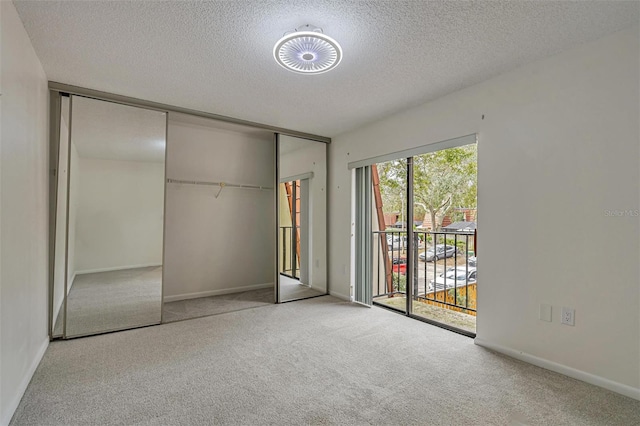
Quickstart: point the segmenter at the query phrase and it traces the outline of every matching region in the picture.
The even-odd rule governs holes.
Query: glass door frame
[[[355,169],[356,176],[355,195],[356,204],[355,219],[355,227],[356,231],[355,246],[355,302],[378,306],[410,317],[472,338],[477,337],[475,333],[417,315],[413,311],[413,301],[416,282],[414,283],[417,270],[417,250],[413,250],[416,243],[413,227],[414,217],[414,183],[413,157],[431,152],[477,143],[477,134],[464,136],[399,152],[349,163],[349,169]],[[367,232],[372,235],[371,220],[372,203],[370,195],[367,201],[366,191],[371,191],[371,165],[398,159],[406,158],[407,186],[406,190],[407,234],[407,261],[405,294],[406,302],[404,311],[387,306],[369,299],[359,300],[360,295],[371,295],[373,287],[373,269],[371,253],[373,249],[372,237],[367,240],[363,234]],[[358,178],[359,174],[368,177],[364,182]]]
[[[298,208],[298,191],[301,180],[296,180],[279,183],[286,186],[290,183],[292,188],[290,196],[287,192],[289,198],[291,219],[291,231],[288,239],[285,230],[287,226],[279,226],[279,229],[282,229],[283,253],[281,274],[294,279],[300,279],[300,268],[301,270],[300,256],[298,252],[301,242],[301,226],[298,222],[298,216],[301,212]],[[286,252],[287,242],[291,246],[289,259],[287,259],[288,252]],[[286,268],[286,261],[290,261],[290,269]],[[291,274],[287,274],[290,270]]]

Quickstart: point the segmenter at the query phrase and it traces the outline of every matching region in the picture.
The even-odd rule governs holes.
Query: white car
[[[395,251],[405,249],[407,248],[407,235],[399,235],[387,235],[387,242],[388,250],[392,250]]]
[[[449,268],[446,272],[441,274],[435,280],[430,280],[428,287],[428,292],[434,291],[434,286],[437,291],[458,287],[462,287],[466,285],[476,284],[477,275],[477,271],[475,267],[471,267],[467,268],[463,266],[461,266],[454,268]]]
[[[388,235],[387,238],[387,242],[389,245],[393,243],[394,245],[398,245],[401,241],[405,246],[406,244],[407,239],[406,235]]]

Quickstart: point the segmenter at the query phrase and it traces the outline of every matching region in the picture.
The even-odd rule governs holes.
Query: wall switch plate
[[[575,312],[574,308],[562,307],[561,314],[561,323],[566,325],[573,326],[575,325]]]
[[[548,322],[552,322],[552,306],[548,304],[540,304],[539,317],[540,320]]]

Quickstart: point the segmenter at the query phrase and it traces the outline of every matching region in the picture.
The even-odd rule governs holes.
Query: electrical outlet
[[[574,308],[562,307],[561,314],[561,323],[566,325],[573,326],[575,325],[575,312]]]

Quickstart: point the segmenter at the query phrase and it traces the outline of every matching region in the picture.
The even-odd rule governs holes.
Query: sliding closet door
[[[65,311],[64,307],[67,270],[66,269],[67,230],[68,204],[67,195],[69,172],[68,174],[69,149],[70,100],[68,96],[61,96],[56,93],[56,102],[52,107],[53,114],[51,119],[56,121],[54,140],[51,151],[53,156],[52,165],[56,171],[51,195],[54,201],[51,206],[53,218],[51,224],[53,231],[51,235],[54,241],[52,248],[53,255],[52,262],[52,271],[50,291],[50,337],[55,338],[62,337],[64,331],[65,317]]]
[[[327,294],[326,250],[326,144],[278,134],[279,155],[278,162],[279,181],[278,190],[278,287],[279,302],[297,300]]]
[[[166,139],[166,113],[71,95],[70,142],[68,148],[68,168],[66,250],[66,292],[64,337],[75,337],[160,323],[161,317],[165,149]]]

